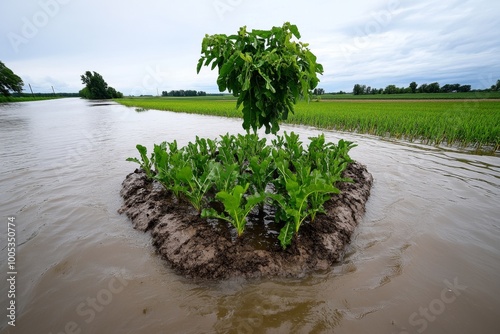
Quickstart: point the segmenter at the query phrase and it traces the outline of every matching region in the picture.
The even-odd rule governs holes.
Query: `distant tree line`
[[[207,93],[203,91],[189,90],[173,90],[169,91],[162,91],[162,96],[184,97],[202,96],[206,96],[208,94]]]
[[[441,93],[464,92],[471,92],[471,85],[450,84],[446,84],[441,87],[439,83],[435,82],[428,84],[425,83],[418,86],[416,82],[412,82],[408,87],[398,87],[395,85],[388,85],[385,89],[381,88],[374,88],[365,85],[355,84],[353,88],[353,94],[356,95],[381,94],[395,94],[418,93]]]

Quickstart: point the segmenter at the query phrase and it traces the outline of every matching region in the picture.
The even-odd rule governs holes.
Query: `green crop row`
[[[287,123],[309,125],[325,129],[332,129],[377,135],[378,136],[399,138],[411,141],[420,141],[432,145],[457,145],[492,151],[500,150],[500,101],[465,101],[341,101],[301,102],[295,107],[295,114],[289,116]],[[125,105],[153,109],[231,117],[242,117],[241,111],[235,109],[233,101],[197,98],[188,99],[142,98],[140,99],[124,99],[116,101]]]
[[[403,101],[393,102],[361,102],[330,102],[301,104],[296,113],[289,118],[289,122],[299,124],[306,124],[326,129],[333,129],[399,138],[411,141],[422,141],[427,144],[436,145],[445,144],[449,145],[458,144],[464,147],[471,146],[478,148],[490,146],[496,152],[500,147],[500,103],[492,101],[466,101],[458,102],[443,101],[407,102]]]
[[[297,134],[284,132],[284,136],[277,136],[269,146],[264,138],[260,139],[256,134],[240,135],[236,136],[227,134],[214,140],[197,137],[194,143],[190,142],[187,146],[179,148],[176,141],[170,143],[164,142],[155,146],[150,157],[145,146],[136,145],[141,157],[126,159],[138,163],[145,172],[148,179],[158,181],[177,198],[185,200],[191,204],[203,218],[214,218],[229,222],[236,228],[239,237],[243,234],[249,213],[257,207],[261,210],[265,202],[275,207],[275,220],[281,227],[278,238],[283,249],[292,243],[293,235],[297,236],[302,223],[313,221],[317,214],[324,212],[323,205],[332,195],[340,192],[335,186],[338,182],[349,181],[341,176],[351,160],[347,152],[356,145],[341,139],[337,145],[325,141],[324,135],[310,138],[311,142],[307,148],[303,146]]]

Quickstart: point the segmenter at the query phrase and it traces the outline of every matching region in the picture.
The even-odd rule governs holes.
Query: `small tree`
[[[414,81],[410,83],[409,87],[411,91],[411,93],[416,93],[417,89],[417,85],[418,86],[416,82]]]
[[[470,92],[471,90],[471,85],[460,85],[457,90],[459,92]]]
[[[308,44],[297,41],[301,36],[296,26],[287,22],[281,27],[274,27],[270,30],[253,30],[249,33],[245,27],[240,28],[238,34],[229,36],[222,34],[206,35],[202,43],[201,55],[197,67],[198,74],[202,66],[207,66],[211,64],[211,70],[218,66],[218,74],[217,83],[220,92],[228,91],[238,98],[237,107],[243,104],[243,128],[248,132],[251,128],[255,132],[264,125],[267,133],[271,132],[275,134],[279,129],[279,122],[287,119],[289,113],[294,111],[294,105],[300,97],[309,98],[309,92],[315,88],[319,82],[317,74],[323,74],[323,67],[316,62],[316,56],[307,48]]]
[[[398,88],[394,85],[389,85],[385,88],[384,93],[385,94],[397,94],[398,92]]]
[[[440,86],[438,82],[434,82],[428,85],[428,92],[431,93],[438,93],[440,90]]]
[[[424,83],[425,84],[421,84],[418,88],[418,92],[421,93],[428,93],[428,84]]]
[[[355,84],[353,88],[353,95],[361,95],[363,94],[363,90],[361,85],[359,84]]]
[[[320,88],[316,88],[315,90],[314,88],[313,95],[321,95],[325,94],[325,93],[324,89]]]
[[[11,95],[11,91],[19,93],[22,91],[22,87],[24,84],[21,78],[15,74],[14,74],[12,70],[6,67],[4,63],[0,61],[0,94],[7,96]]]
[[[108,87],[107,83],[99,73],[95,72],[86,71],[84,75],[81,76],[82,83],[87,86],[79,92],[80,96],[84,98],[91,99],[104,99],[119,98],[124,97],[122,93],[117,91],[112,87]]]

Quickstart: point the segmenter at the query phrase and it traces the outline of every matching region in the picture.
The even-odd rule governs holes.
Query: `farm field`
[[[295,114],[289,116],[287,123],[307,125],[325,129],[331,129],[363,133],[412,141],[419,141],[431,145],[457,145],[463,147],[469,147],[485,151],[494,152],[500,149],[500,101],[476,100],[467,100],[459,101],[453,100],[393,101],[365,101],[334,101],[304,102],[298,103],[295,109]],[[241,117],[241,112],[235,109],[235,101],[231,99],[220,99],[199,97],[195,98],[126,98],[115,101],[130,107],[221,116],[226,117]]]

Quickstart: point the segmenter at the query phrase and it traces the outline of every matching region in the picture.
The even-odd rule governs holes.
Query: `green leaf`
[[[143,156],[147,155],[147,149],[146,147],[139,144],[137,144],[136,147],[139,152],[141,155],[141,156],[145,155]]]
[[[283,228],[280,231],[278,238],[283,249],[286,249],[287,246],[290,245],[294,234],[294,224],[291,222],[287,222]]]
[[[203,57],[199,59],[197,66],[197,73],[198,75],[200,71],[202,66],[203,66],[204,59]]]
[[[204,208],[201,212],[201,218],[215,218],[224,220],[229,222],[232,223],[232,221],[225,216],[217,212],[215,209],[211,208],[210,209]]]
[[[240,204],[240,203],[242,196],[243,187],[239,185],[237,185],[233,190],[232,192],[222,191],[218,192],[216,196],[216,198],[220,199],[224,205],[225,209],[228,213],[231,213],[237,210]]]
[[[294,36],[298,39],[302,38],[301,37],[301,36],[298,29],[296,25],[290,25],[290,30]]]
[[[243,116],[243,123],[242,125],[244,129],[248,131],[250,128],[251,127],[255,124],[253,120],[254,120],[250,106],[248,104],[244,104],[244,106],[242,110]]]
[[[125,160],[131,162],[137,162],[135,163],[141,164],[141,162],[136,158],[132,158],[130,157]]]
[[[244,83],[242,87],[242,91],[246,91],[250,89],[250,79],[251,78],[247,77],[244,82]],[[237,104],[237,107],[239,107],[239,104]],[[242,100],[244,98],[243,96]],[[241,102],[240,103],[241,105]]]
[[[220,92],[224,92],[226,89],[227,88],[226,83],[226,78],[221,76],[219,76],[217,80],[217,82],[218,88]]]
[[[241,52],[235,52],[224,64],[220,70],[219,75],[220,77],[224,77],[228,75],[228,74],[234,67],[236,58],[240,56],[241,54]]]
[[[289,178],[286,183],[286,189],[289,193],[293,193],[299,190],[299,183],[294,180]]]
[[[269,38],[272,34],[272,32],[267,30],[257,30],[253,29],[251,34],[254,35],[261,37],[265,39]]]
[[[190,183],[193,177],[193,171],[191,167],[190,166],[186,166],[177,171],[176,176],[179,179],[184,182],[189,183]]]

